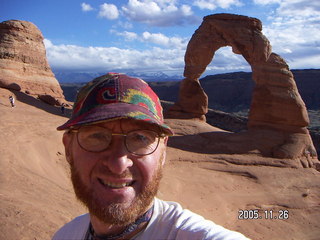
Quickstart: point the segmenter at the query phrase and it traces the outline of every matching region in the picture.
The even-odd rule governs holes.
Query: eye
[[[97,148],[94,146],[99,146],[109,144],[110,140],[110,136],[99,132],[94,132],[96,133],[92,133],[84,134],[79,136],[79,141],[80,139],[81,144],[87,146],[91,148]]]
[[[146,144],[150,142],[150,140],[145,135],[138,133],[134,132],[136,133],[132,133],[129,135],[129,139],[132,141],[142,142]]]
[[[129,141],[138,143],[141,145],[145,145],[145,146],[153,143],[154,142],[155,142],[157,135],[155,132],[146,130],[141,130],[143,131],[134,131],[129,133],[128,136],[127,135]]]
[[[106,129],[99,127],[84,127],[79,130],[77,138],[78,140],[79,145],[83,148],[88,151],[97,152],[101,151],[105,149],[109,146],[112,137],[110,131]]]
[[[106,134],[98,132],[94,133],[90,133],[92,134],[86,136],[87,140],[103,141],[105,141],[110,137],[106,135]]]

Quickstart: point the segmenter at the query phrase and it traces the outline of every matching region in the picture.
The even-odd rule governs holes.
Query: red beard
[[[109,204],[98,201],[91,189],[86,186],[81,179],[80,175],[73,163],[72,155],[70,161],[71,178],[75,193],[77,197],[89,210],[90,214],[94,215],[101,221],[107,224],[111,224],[125,226],[133,222],[147,211],[156,195],[159,188],[160,181],[162,177],[162,168],[163,154],[159,162],[158,168],[155,173],[151,182],[139,193],[138,193],[133,202],[129,205],[122,203],[115,203]]]

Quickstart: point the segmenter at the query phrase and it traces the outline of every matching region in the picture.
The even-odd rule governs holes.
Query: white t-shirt
[[[173,202],[167,202],[155,198],[153,214],[146,228],[131,239],[138,240],[214,240],[242,240],[249,239],[240,233],[228,230],[208,220],[206,220],[201,216],[182,208],[180,204]],[[83,240],[87,232],[90,221],[89,213],[77,217],[65,225],[57,231],[52,240]]]

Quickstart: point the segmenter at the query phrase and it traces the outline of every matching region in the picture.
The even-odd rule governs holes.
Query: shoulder
[[[160,200],[156,198],[155,201],[155,213],[157,214],[157,218],[162,220],[164,222],[168,222],[173,221],[177,225],[175,226],[181,227],[187,224],[194,223],[201,221],[207,222],[209,223],[213,223],[213,222],[205,220],[203,217],[190,211],[186,209],[183,209],[181,205],[179,203],[175,202],[166,201]]]
[[[204,219],[203,217],[186,209],[183,209],[181,205],[175,202],[169,202],[160,200],[156,198],[154,206],[154,215],[150,222],[150,227],[149,225],[145,231],[154,236],[156,236],[153,234],[162,235],[158,237],[165,239],[181,239],[185,240],[202,239],[221,239],[230,240],[234,239],[241,240],[248,239],[241,234],[227,229],[209,220]]]
[[[70,240],[83,239],[87,231],[89,225],[90,219],[89,214],[85,214],[77,217],[73,219],[73,220],[66,224],[57,231],[53,237],[52,240],[62,240],[66,239]]]

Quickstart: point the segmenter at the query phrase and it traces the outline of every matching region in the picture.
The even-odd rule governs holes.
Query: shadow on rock
[[[48,112],[48,113],[60,116],[64,116],[68,119],[71,115],[71,109],[65,107],[64,114],[62,114],[60,106],[53,106],[46,103],[29,95],[22,92],[16,91],[11,90],[11,91],[15,96],[17,100],[26,104],[31,105],[44,111]]]
[[[176,148],[185,151],[194,152],[202,154],[253,154],[257,156],[261,156],[267,158],[272,158],[291,160],[298,159],[301,167],[307,168],[312,167],[317,163],[315,149],[305,148],[309,135],[303,134],[289,134],[285,132],[282,132],[269,129],[260,129],[258,130],[252,130],[238,133],[224,132],[205,132],[197,134],[177,136],[171,137],[168,143],[168,147]]]

